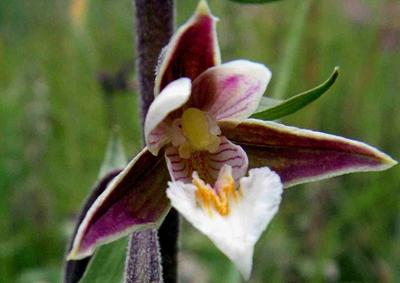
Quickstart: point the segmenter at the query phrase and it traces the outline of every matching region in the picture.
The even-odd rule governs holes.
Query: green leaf
[[[281,0],[230,0],[234,2],[245,3],[254,3],[252,4],[256,3],[261,4],[263,3],[276,2]]]
[[[98,248],[89,265],[80,283],[106,283],[113,282],[117,283],[122,282],[126,255],[128,243],[128,237],[123,238],[106,245],[102,246]]]
[[[251,115],[251,118],[254,118],[264,120],[274,120],[288,115],[294,113],[303,108],[320,97],[333,85],[337,78],[339,74],[339,69],[340,68],[336,67],[331,75],[325,82],[318,86],[312,89],[299,94],[292,97],[268,108],[260,112]]]

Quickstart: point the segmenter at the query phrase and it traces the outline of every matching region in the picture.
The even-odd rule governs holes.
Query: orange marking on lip
[[[237,201],[240,196],[240,192],[236,189],[234,181],[232,176],[226,176],[223,181],[222,185],[218,188],[213,188],[209,185],[204,183],[201,179],[195,177],[192,182],[196,187],[197,189],[195,193],[196,199],[201,206],[211,215],[212,215],[212,208],[218,212],[221,216],[225,216],[229,215],[230,211],[230,201],[232,200]]]

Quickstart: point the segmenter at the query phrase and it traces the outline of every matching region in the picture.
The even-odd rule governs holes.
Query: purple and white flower
[[[74,239],[68,259],[79,259],[92,255],[96,247],[136,231],[159,225],[172,205],[195,227],[210,238],[219,249],[234,262],[245,278],[250,277],[254,245],[278,210],[283,188],[353,172],[386,170],[397,163],[389,156],[366,144],[341,137],[287,126],[281,124],[248,118],[257,108],[271,78],[271,72],[264,65],[244,60],[238,60],[221,64],[215,25],[217,20],[210,12],[205,1],[201,1],[195,13],[190,20],[177,31],[161,54],[155,82],[155,98],[149,109],[145,122],[145,134],[146,146],[108,186],[92,205],[81,222]]]

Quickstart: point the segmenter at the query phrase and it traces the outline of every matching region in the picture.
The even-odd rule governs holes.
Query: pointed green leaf
[[[331,75],[325,82],[318,86],[312,89],[299,94],[294,96],[275,105],[263,111],[255,113],[250,117],[262,120],[274,120],[294,113],[303,108],[320,97],[333,85],[337,78],[339,74],[339,69],[340,68],[336,67]]]
[[[97,283],[122,282],[126,255],[128,243],[128,238],[124,236],[124,238],[109,244],[101,247],[97,250],[90,263],[85,274],[80,282],[83,283],[91,283],[95,282]]]

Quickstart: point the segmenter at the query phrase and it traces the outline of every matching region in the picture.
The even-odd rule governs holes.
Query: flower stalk
[[[173,33],[174,29],[174,0],[134,0],[135,14],[135,25],[137,61],[137,75],[139,83],[139,89],[141,101],[141,122],[143,123],[149,107],[154,97],[153,93],[155,77],[155,70],[161,50],[168,44],[169,40]]]
[[[160,52],[167,44],[174,31],[174,0],[134,0],[135,14],[135,22],[134,26],[136,32],[137,72],[141,105],[141,125],[143,125],[148,109],[154,98],[154,93],[155,69],[157,65]],[[161,264],[163,272],[164,282],[176,282],[177,278],[177,244],[179,224],[178,214],[172,208],[158,232],[158,240],[153,230],[133,233],[130,240],[128,256],[126,263],[125,278],[125,282],[135,282],[137,276],[134,263],[136,254],[135,242],[140,238],[144,243],[146,234],[150,232],[152,237],[146,240],[160,243],[154,243],[150,246],[156,248],[160,247],[161,259]],[[151,255],[155,257],[159,257],[158,251],[151,251]],[[153,258],[151,261],[158,260]]]

